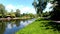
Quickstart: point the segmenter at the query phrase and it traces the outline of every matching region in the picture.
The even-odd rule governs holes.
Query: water
[[[36,19],[31,19],[29,20],[17,20],[5,21],[0,21],[0,34],[14,34],[21,29],[34,21]]]

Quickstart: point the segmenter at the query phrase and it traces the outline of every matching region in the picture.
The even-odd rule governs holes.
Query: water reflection
[[[0,33],[3,34],[4,30],[5,32],[6,25],[4,21],[4,24],[1,20],[0,25]]]
[[[15,34],[15,32],[19,30],[25,26],[29,24],[35,20],[36,19],[32,19],[28,20],[17,20],[5,21],[0,21],[0,34]]]

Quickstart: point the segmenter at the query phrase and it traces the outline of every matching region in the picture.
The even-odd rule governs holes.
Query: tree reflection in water
[[[16,20],[4,21],[0,21],[0,34],[15,34],[15,32],[19,30],[25,26],[29,24],[35,20],[36,19],[31,20],[33,19],[29,20]]]
[[[16,20],[15,23],[17,27],[20,25],[20,20]]]
[[[6,26],[6,22],[0,21],[0,34],[5,34],[3,33],[5,30]]]

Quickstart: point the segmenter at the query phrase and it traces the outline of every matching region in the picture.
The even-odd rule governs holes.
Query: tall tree
[[[10,13],[9,11],[9,14],[12,18],[15,17],[15,11],[14,13],[12,9]]]
[[[37,15],[38,13],[41,17],[43,12],[43,11],[45,8],[48,0],[36,0],[38,1],[34,0],[33,5],[35,8],[36,10],[37,8]],[[37,2],[38,2],[38,3],[37,4]]]
[[[16,17],[20,17],[20,10],[18,8],[15,13]]]
[[[37,4],[36,0],[33,0],[35,1],[31,4],[34,6],[34,7],[36,11]]]
[[[53,10],[51,13],[51,19],[56,20],[60,20],[60,0],[54,0],[53,3],[54,12]]]
[[[3,18],[5,15],[6,9],[5,11],[5,6],[1,4],[0,5],[0,15],[1,13]]]

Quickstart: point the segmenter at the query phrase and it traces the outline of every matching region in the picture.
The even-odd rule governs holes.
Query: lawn
[[[60,27],[57,26],[60,26],[59,24],[55,23],[50,20],[47,20],[40,18],[36,20],[32,23],[22,29],[15,33],[18,34],[60,34],[60,28],[59,30]]]

